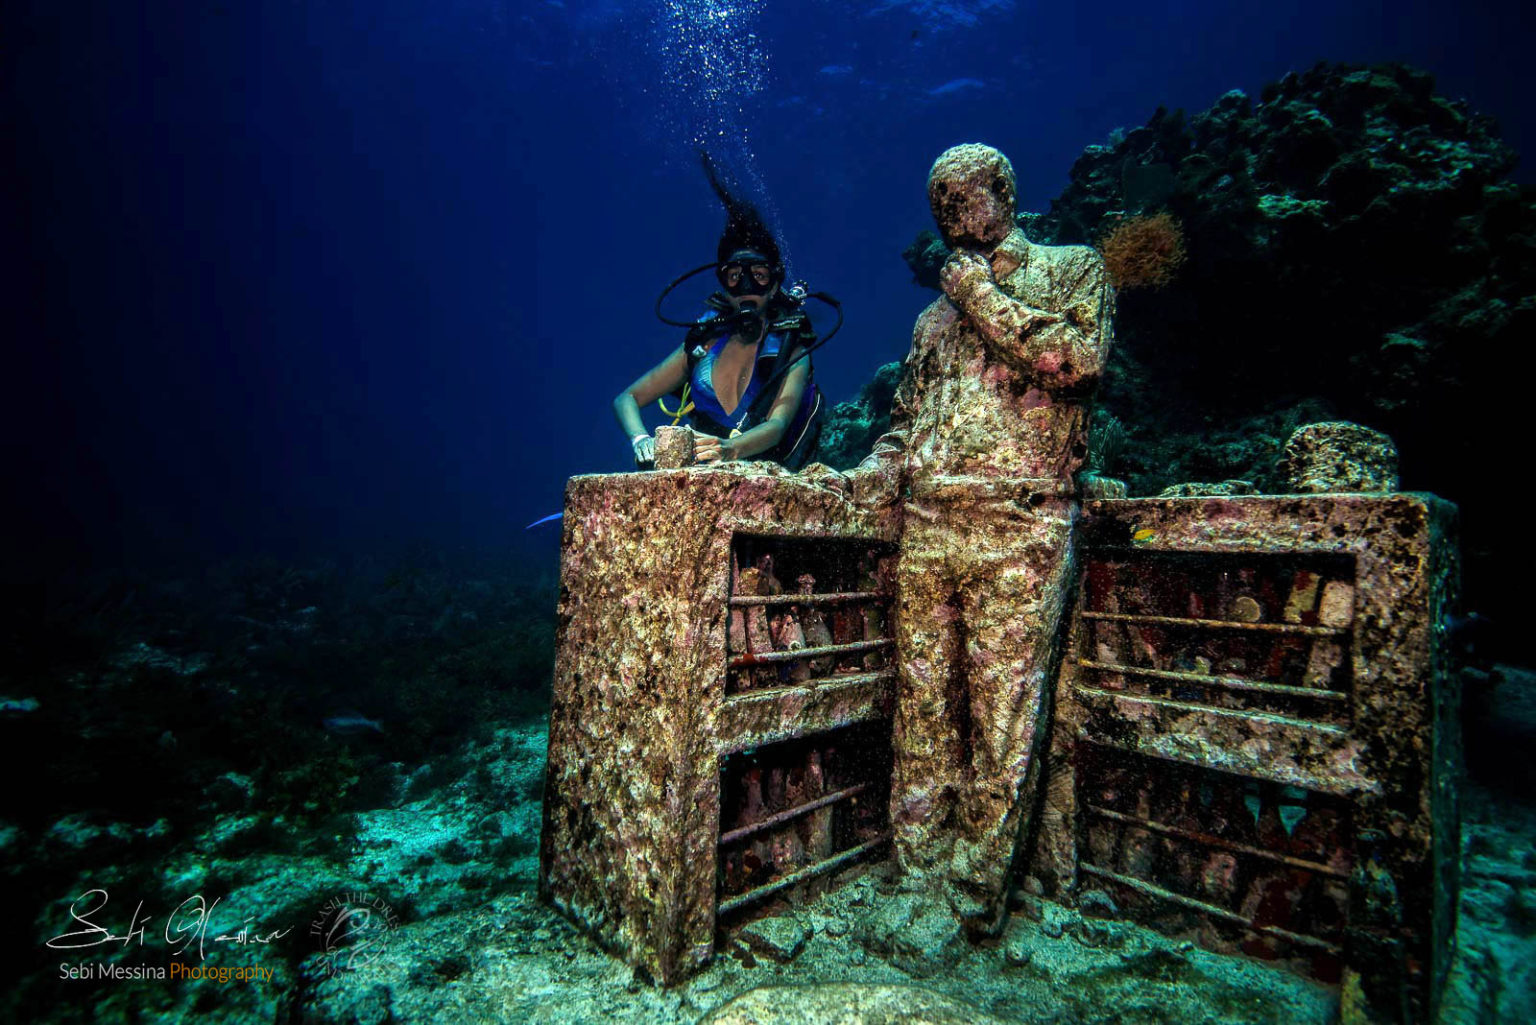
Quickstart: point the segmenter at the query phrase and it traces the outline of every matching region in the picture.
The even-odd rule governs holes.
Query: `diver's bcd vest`
[[[814,453],[819,436],[824,402],[818,386],[814,382],[810,356],[804,353],[817,341],[808,317],[798,309],[787,310],[779,309],[769,321],[752,379],[764,383],[736,423],[722,423],[695,404],[689,415],[694,426],[703,432],[722,438],[730,437],[733,431],[744,432],[764,422],[770,415],[789,365],[798,356],[803,355],[811,373],[799,409],[781,439],[774,447],[757,454],[751,459],[776,461],[790,470],[799,470]],[[697,365],[711,349],[719,334],[699,339],[692,332],[683,345],[687,361],[687,383],[692,383]],[[769,346],[770,336],[777,342],[777,346]],[[701,322],[707,333],[708,319]]]

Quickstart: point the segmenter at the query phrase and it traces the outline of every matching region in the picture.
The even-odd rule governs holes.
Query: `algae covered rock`
[[[1293,489],[1299,493],[1347,492],[1391,492],[1398,488],[1398,453],[1391,439],[1381,432],[1349,422],[1326,422],[1307,425],[1297,430],[1285,444],[1284,467]]]
[[[781,964],[788,963],[800,954],[810,933],[806,925],[793,916],[779,915],[759,919],[748,924],[741,929],[739,937],[753,952]]]
[[[855,927],[855,936],[860,944],[872,953],[886,958],[903,971],[916,978],[926,978],[953,966],[965,952],[967,943],[959,922],[947,904],[920,893],[903,893],[884,904]]]

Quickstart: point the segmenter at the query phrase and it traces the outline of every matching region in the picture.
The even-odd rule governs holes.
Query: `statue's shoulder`
[[[1029,261],[1038,269],[1044,267],[1050,280],[1067,295],[1074,296],[1096,294],[1101,290],[1107,278],[1103,256],[1089,245],[1046,245],[1029,242]]]
[[[1050,245],[1032,242],[1025,239],[1025,243],[1031,260],[1044,260],[1063,267],[1098,267],[1103,265],[1102,255],[1091,246],[1083,244],[1059,245]]]

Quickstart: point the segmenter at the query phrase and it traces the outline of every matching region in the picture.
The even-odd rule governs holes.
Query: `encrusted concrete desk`
[[[1459,689],[1444,630],[1459,585],[1454,506],[1428,494],[1386,493],[1116,500],[1085,503],[1081,534],[1081,582],[1058,686],[1050,778],[1034,861],[1037,885],[1057,899],[1104,888],[1130,916],[1223,951],[1290,960],[1324,978],[1356,980],[1382,1020],[1426,1019],[1447,969],[1456,905],[1460,839],[1455,783],[1460,770]]]
[[[1430,495],[1387,493],[1088,501],[1078,524],[1076,591],[1055,690],[1042,805],[1018,852],[1025,888],[1068,904],[1103,889],[1123,914],[1221,951],[1281,960],[1344,986],[1344,996],[1383,1020],[1420,1019],[1432,1011],[1449,959],[1458,884],[1459,693],[1444,626],[1458,590],[1454,507]],[[573,478],[568,488],[540,882],[541,893],[620,957],[667,984],[711,958],[721,924],[889,848],[892,772],[891,716],[899,678],[891,613],[899,514],[856,508],[836,476],[753,466]]]
[[[617,955],[663,982],[676,981],[713,956],[718,919],[751,909],[795,885],[815,886],[837,868],[887,851],[890,713],[895,677],[887,617],[894,535],[890,519],[856,509],[836,487],[837,475],[789,474],[775,466],[746,466],[573,477],[567,490],[540,878],[541,893]]]

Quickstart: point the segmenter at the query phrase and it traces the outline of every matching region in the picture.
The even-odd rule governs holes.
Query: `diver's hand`
[[[731,460],[738,458],[735,446],[732,439],[722,439],[709,435],[695,433],[695,461],[699,463],[720,462]]]
[[[635,436],[632,440],[632,447],[637,465],[653,464],[655,456],[655,442],[653,436],[646,434]]]

